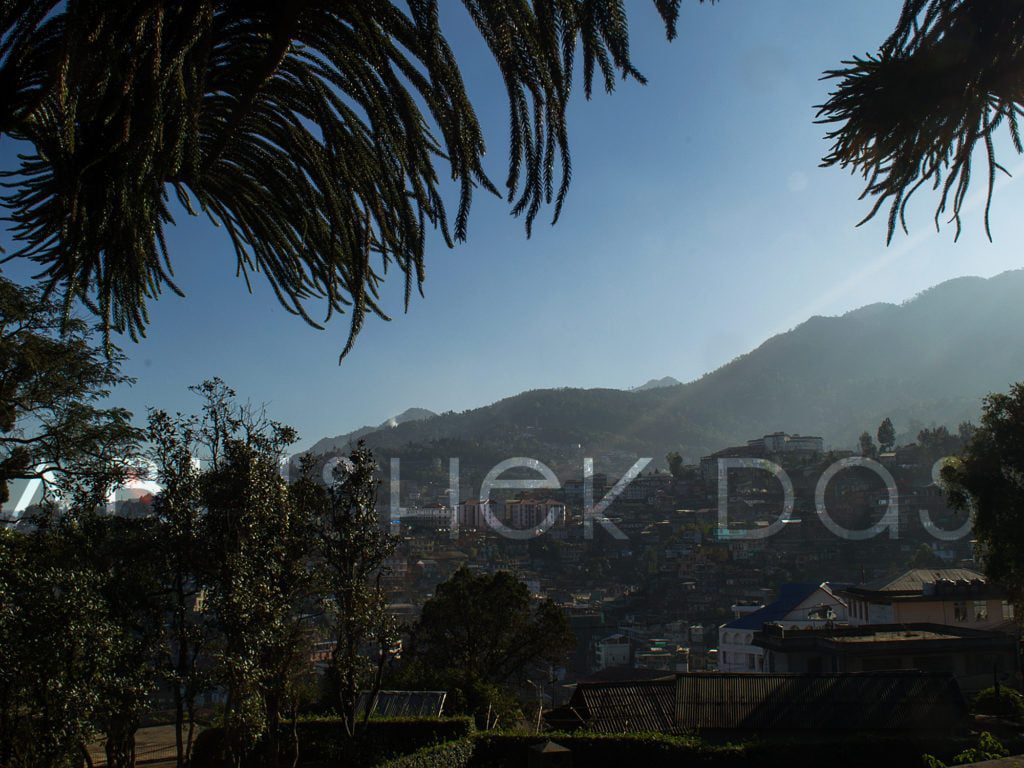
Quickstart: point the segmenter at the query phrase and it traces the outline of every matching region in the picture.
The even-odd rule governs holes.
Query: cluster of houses
[[[822,584],[785,584],[769,604],[741,603],[734,606],[734,619],[718,627],[717,670],[664,669],[660,674],[638,663],[629,637],[618,633],[598,642],[603,664],[621,664],[618,676],[612,667],[576,683],[567,702],[549,711],[546,719],[552,728],[615,732],[701,733],[705,737],[821,737],[830,735],[944,737],[968,732],[968,697],[987,687],[1021,687],[1020,634],[1011,603],[1005,592],[971,569],[914,569],[858,585]]]
[[[1013,607],[1005,592],[974,571],[959,568],[943,569],[911,569],[895,577],[885,577],[861,585],[811,584],[785,584],[776,600],[765,606],[734,605],[735,618],[719,628],[718,667],[722,672],[791,673],[837,673],[891,670],[918,670],[952,675],[965,692],[972,693],[995,684],[1020,685],[1020,637]]]
[[[1021,681],[1018,626],[1008,596],[976,571],[969,534],[932,479],[933,455],[908,447],[875,457],[894,476],[900,500],[891,517],[896,530],[860,539],[837,537],[816,512],[816,494],[825,466],[851,452],[826,451],[821,438],[776,432],[708,456],[681,472],[645,471],[620,489],[605,516],[626,538],[611,536],[598,525],[592,539],[582,519],[588,484],[596,501],[611,493],[616,481],[604,474],[567,480],[556,490],[517,492],[514,497],[456,500],[446,486],[422,486],[404,502],[417,513],[402,520],[401,540],[387,579],[393,608],[411,622],[426,595],[456,568],[514,571],[538,598],[549,598],[564,609],[578,643],[563,669],[538,671],[539,678],[558,680],[544,687],[545,706],[556,726],[621,730],[628,721],[641,730],[712,729],[710,713],[730,711],[721,728],[747,727],[770,715],[794,728],[799,708],[785,697],[815,701],[819,712],[873,698],[886,702],[893,720],[911,728],[963,719],[965,697],[994,684],[1018,687]],[[870,528],[889,507],[891,492],[874,471],[853,469],[832,476],[826,489],[830,519],[850,531]],[[795,504],[788,523],[771,536],[749,536],[749,532],[770,527],[784,504],[784,487],[772,473],[757,469],[732,471],[722,497],[718,461],[723,458],[764,458],[785,469]],[[900,720],[899,713],[911,704],[917,709],[940,708],[922,721]],[[502,535],[500,526],[538,534],[518,538]]]

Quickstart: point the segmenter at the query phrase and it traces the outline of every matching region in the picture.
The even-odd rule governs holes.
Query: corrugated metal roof
[[[372,713],[377,715],[391,717],[440,717],[446,696],[446,691],[404,691],[384,690],[379,692]],[[363,714],[370,698],[370,692],[360,692],[357,704],[357,712]]]
[[[666,732],[674,729],[674,716],[676,696],[676,679],[669,678],[658,680],[617,682],[613,683],[579,683],[569,705],[581,719],[589,730],[606,733],[639,732]]]
[[[684,730],[758,730],[771,731],[841,730],[856,731],[918,731],[955,730],[963,726],[968,711],[958,685],[951,677],[914,672],[886,672],[827,675],[787,675],[696,673],[679,675],[674,724]]]
[[[879,592],[922,592],[925,584],[933,583],[943,579],[955,582],[961,580],[970,582],[975,580],[986,581],[984,575],[971,570],[959,568],[947,569],[912,569],[893,577],[883,577],[855,587],[856,590]]]

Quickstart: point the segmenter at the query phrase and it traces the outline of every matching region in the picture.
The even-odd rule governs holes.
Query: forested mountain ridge
[[[431,445],[497,454],[523,450],[570,452],[593,455],[609,450],[658,457],[677,449],[690,461],[702,453],[773,431],[821,435],[829,446],[853,448],[861,431],[874,429],[884,416],[892,417],[898,432],[913,436],[919,427],[977,418],[982,397],[1024,378],[1024,269],[986,279],[967,277],[944,282],[901,304],[873,304],[836,317],[814,316],[790,331],[772,337],[752,351],[690,383],[628,391],[611,389],[552,389],[528,391],[481,408],[410,421],[359,434],[370,444],[390,454],[429,453]]]

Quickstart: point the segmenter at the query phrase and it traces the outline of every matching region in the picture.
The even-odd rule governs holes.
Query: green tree
[[[668,468],[673,477],[680,478],[684,476],[684,469],[683,459],[680,453],[676,451],[671,451],[666,456],[666,461],[668,465]]]
[[[85,758],[85,743],[98,732],[107,733],[115,765],[124,766],[122,746],[130,751],[134,730],[130,725],[150,687],[142,660],[151,649],[152,612],[142,616],[141,602],[151,608],[155,595],[128,588],[146,583],[135,566],[155,560],[152,547],[143,560],[132,560],[134,551],[119,533],[112,550],[102,546],[108,539],[91,537],[101,530],[91,523],[111,492],[135,467],[140,433],[130,424],[131,414],[122,409],[101,407],[112,387],[130,381],[120,373],[121,356],[116,348],[98,349],[85,322],[64,315],[61,307],[36,289],[20,287],[0,277],[0,499],[7,502],[11,480],[39,481],[43,490],[42,502],[31,512],[26,530],[4,528],[0,557],[0,658],[0,765],[60,765]]]
[[[877,457],[877,449],[871,436],[866,430],[860,435],[859,442],[859,448],[861,456],[871,458]]]
[[[964,441],[960,433],[952,434],[947,427],[941,425],[936,427],[921,429],[918,434],[918,444],[927,456],[934,460],[946,456],[952,455],[960,452],[964,445]],[[965,430],[964,435],[970,434]]]
[[[332,645],[330,671],[335,702],[349,736],[355,736],[358,698],[361,688],[366,687],[374,697],[379,690],[385,665],[397,640],[397,631],[387,611],[387,599],[381,584],[385,562],[394,550],[397,540],[385,531],[377,512],[377,467],[371,452],[361,441],[346,459],[335,466],[331,483],[324,487],[314,474],[320,463],[313,457],[304,457],[300,478],[291,488],[297,504],[311,510],[315,521],[315,555],[318,568],[318,585],[324,602],[328,636]]]
[[[92,341],[90,329],[81,319],[65,318],[61,306],[43,295],[38,289],[21,287],[0,276],[0,502],[7,502],[11,480],[40,480],[47,492],[84,488],[85,484],[108,487],[115,474],[127,471],[126,461],[137,453],[138,431],[130,425],[131,414],[124,409],[100,406],[113,387],[131,381],[119,372],[123,357],[112,347],[106,356]]]
[[[96,574],[73,563],[63,563],[52,555],[49,536],[40,534],[28,535],[2,527],[0,531],[0,659],[0,763],[7,768],[34,768],[41,765],[69,768],[89,761],[86,746],[97,734],[96,724],[105,680],[109,678],[118,628],[111,623]]]
[[[955,508],[973,516],[973,531],[977,541],[978,551],[988,577],[1008,588],[1018,605],[1024,597],[1024,473],[1024,383],[1017,383],[1006,393],[992,394],[985,398],[981,423],[959,457],[946,463],[941,474],[950,502]]]
[[[85,484],[65,487],[60,505],[46,498],[24,529],[0,528],[0,735],[0,759],[5,768],[42,765],[64,766],[91,762],[86,746],[97,734],[105,734],[108,764],[120,768],[134,766],[134,732],[156,682],[154,658],[162,636],[162,595],[157,579],[159,556],[152,521],[123,519],[97,513],[111,488],[97,485],[94,475],[68,473]]]
[[[890,418],[886,417],[881,423],[878,428],[876,437],[881,451],[886,452],[891,451],[894,447],[896,438],[894,426]]]
[[[211,686],[209,669],[201,662],[211,640],[212,626],[205,611],[201,610],[208,574],[204,566],[209,554],[202,536],[203,501],[201,488],[202,472],[197,460],[199,423],[195,417],[169,414],[161,410],[154,410],[149,413],[147,434],[150,460],[161,490],[154,499],[152,510],[162,527],[161,535],[165,567],[163,577],[168,597],[167,643],[162,665],[163,675],[172,693],[175,715],[176,763],[181,768],[189,764],[195,731],[196,702],[199,695]]]
[[[488,694],[496,689],[524,682],[532,666],[559,663],[574,646],[575,638],[562,611],[550,600],[533,600],[526,586],[508,571],[475,575],[463,566],[437,588],[434,596],[425,603],[419,620],[412,630],[407,657],[422,679],[454,689],[456,699],[461,698],[468,710],[480,716],[491,702]]]
[[[33,259],[44,274],[44,283],[69,301],[80,299],[99,316],[105,328],[139,336],[148,324],[147,303],[166,289],[178,292],[164,238],[172,194],[190,214],[202,212],[224,227],[233,246],[240,274],[263,273],[284,307],[316,326],[310,301],[322,301],[324,316],[351,311],[350,346],[368,311],[384,316],[376,297],[386,266],[397,266],[406,278],[406,301],[424,278],[424,249],[428,228],[438,228],[449,245],[466,237],[474,189],[501,194],[483,170],[484,138],[455,57],[439,22],[439,0],[363,3],[326,2],[233,3],[215,0],[165,4],[88,0],[69,6],[56,0],[33,0],[0,8],[0,132],[27,143],[28,151],[7,176],[14,186],[3,200],[13,217],[18,257]],[[529,231],[542,206],[551,203],[557,221],[571,176],[567,111],[579,63],[586,97],[596,82],[611,92],[618,76],[645,81],[632,62],[625,0],[559,0],[507,3],[462,1],[497,65],[508,96],[511,140],[504,194]],[[669,38],[674,38],[680,0],[653,0]],[[452,216],[445,208],[441,174],[456,183],[458,203]]]
[[[319,602],[317,514],[321,511],[304,480],[289,486],[279,470],[286,449],[295,439],[295,431],[268,418],[262,410],[240,405],[233,390],[217,377],[191,388],[203,400],[199,416],[170,415],[155,409],[149,417],[150,457],[162,488],[153,505],[163,530],[166,589],[169,603],[164,671],[175,702],[178,765],[189,765],[195,724],[195,702],[199,693],[218,683],[228,692],[225,722],[227,758],[233,763],[262,760],[270,766],[293,762],[299,746],[293,729],[290,746],[281,723],[294,716],[311,678],[310,651]]]
[[[953,757],[950,765],[954,766],[987,762],[1006,757],[1010,754],[1009,750],[989,732],[984,731],[979,734],[977,747],[970,747],[962,751]],[[946,764],[929,754],[924,754],[923,759],[926,768],[946,768]]]
[[[962,444],[965,445],[970,442],[976,430],[975,425],[969,421],[963,421],[958,426],[958,436]]]
[[[226,696],[224,723],[229,763],[239,767],[259,744],[269,765],[276,765],[282,754],[281,722],[293,708],[294,679],[309,662],[312,639],[309,608],[314,594],[314,583],[309,564],[312,555],[310,522],[303,509],[293,504],[286,481],[279,470],[284,450],[296,439],[295,431],[235,402],[235,393],[217,378],[195,388],[205,399],[200,431],[211,463],[201,478],[204,511],[200,534],[209,551],[208,604],[219,637],[211,649]]]
[[[150,518],[130,519],[87,510],[60,518],[51,533],[54,562],[77,563],[76,571],[90,574],[101,601],[105,624],[110,627],[106,657],[107,669],[97,682],[97,701],[93,719],[98,730],[103,734],[107,767],[112,768],[132,768],[135,764],[135,735],[158,682],[158,658],[163,645],[166,602],[162,579],[164,573],[162,533],[158,522]]]

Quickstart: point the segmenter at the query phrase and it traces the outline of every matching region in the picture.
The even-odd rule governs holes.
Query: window
[[[1003,600],[1001,604],[1002,612],[1002,618],[1005,620],[1010,620],[1014,618],[1014,608],[1013,604],[1008,601]]]
[[[755,670],[755,654],[747,654],[747,666],[748,670]]]
[[[983,600],[975,600],[973,603],[973,610],[975,621],[987,621],[988,616],[987,601]]]
[[[967,619],[967,612],[966,603],[963,601],[954,601],[953,608],[954,620],[957,622],[965,622]]]
[[[721,660],[723,664],[727,664],[728,662],[728,653],[723,651],[721,654]]]

